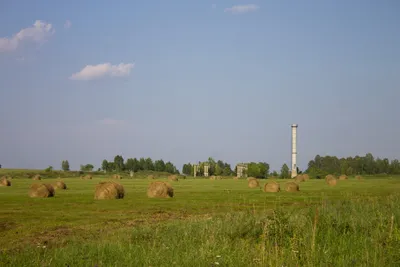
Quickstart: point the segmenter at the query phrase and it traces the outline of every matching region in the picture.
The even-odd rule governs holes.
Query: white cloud
[[[246,5],[236,5],[229,8],[225,8],[224,12],[228,12],[234,14],[238,14],[250,12],[255,11],[259,9],[259,6],[258,6],[254,4],[250,4]]]
[[[121,63],[117,65],[111,65],[111,63],[102,63],[104,64],[92,65],[88,65],[84,67],[81,71],[73,74],[69,77],[69,79],[74,80],[91,80],[100,78],[104,76],[119,77],[126,76],[130,74],[131,70],[134,66],[133,62],[127,64]]]
[[[64,27],[65,29],[69,29],[72,25],[71,21],[70,20],[66,20],[65,24],[64,22]]]
[[[5,37],[0,38],[0,52],[5,52],[12,51],[16,50],[21,43],[27,41],[31,41],[36,43],[43,44],[55,31],[51,24],[45,22],[40,20],[36,20],[32,27],[25,28],[20,30],[20,31],[9,38]]]

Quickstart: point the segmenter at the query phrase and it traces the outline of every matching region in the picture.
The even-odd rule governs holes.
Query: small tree
[[[63,171],[70,171],[70,168],[68,160],[63,160],[61,165],[63,166],[61,166]]]
[[[288,168],[287,164],[283,164],[282,169],[281,167],[281,172],[280,177],[284,179],[290,178],[289,167]]]
[[[46,171],[44,172],[52,172],[53,171],[53,167],[51,166],[50,166],[44,170]]]

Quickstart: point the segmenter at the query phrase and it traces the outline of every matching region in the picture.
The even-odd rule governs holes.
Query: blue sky
[[[115,155],[170,160],[181,169],[183,163],[206,160],[209,156],[226,161],[233,166],[238,162],[263,161],[270,163],[272,169],[280,169],[281,164],[291,162],[291,123],[298,123],[298,164],[302,170],[316,154],[343,156],[363,155],[370,152],[379,157],[399,158],[400,148],[399,100],[400,90],[400,2],[394,1],[244,1],[18,1],[4,0],[0,4],[0,163],[6,168],[45,168],[50,165],[58,169],[62,160],[67,159],[75,170],[82,164],[92,163],[98,168],[104,158],[112,160]]]

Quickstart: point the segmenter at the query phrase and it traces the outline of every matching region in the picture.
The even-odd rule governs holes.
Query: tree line
[[[328,174],[343,174],[351,176],[352,175],[366,175],[389,174],[393,175],[400,174],[400,164],[399,160],[395,159],[390,161],[388,158],[376,158],[370,153],[368,153],[364,156],[359,156],[343,158],[338,158],[335,156],[326,156],[322,157],[319,155],[315,156],[315,158],[308,163],[307,173],[314,177],[323,177]]]
[[[335,156],[324,156],[316,155],[314,159],[309,161],[307,168],[304,172],[313,177],[324,177],[328,174],[361,175],[392,174],[390,175],[400,174],[400,163],[398,159],[391,160],[384,158],[375,158],[370,152],[363,156],[359,156],[343,158],[339,158]],[[165,172],[173,174],[178,174],[180,173],[174,164],[169,161],[165,163],[163,159],[153,161],[151,158],[129,158],[125,160],[121,155],[116,155],[112,161],[103,160],[98,171],[111,172],[127,172],[150,171]],[[265,162],[250,162],[247,169],[244,173],[247,177],[266,178],[272,176],[282,178],[290,178],[290,170],[288,164],[283,164],[279,172],[275,171],[270,172],[270,165]],[[237,166],[232,170],[231,165],[221,160],[215,160],[211,157],[206,161],[197,163],[199,167],[196,176],[204,176],[204,167],[207,163],[209,167],[209,176],[215,175],[218,176],[232,176],[237,174]],[[190,163],[183,164],[182,174],[190,176],[194,176],[194,166]],[[80,171],[92,171],[95,167],[91,164],[80,165]],[[66,171],[70,171],[69,162],[64,159],[61,164],[62,170]],[[298,173],[302,173],[302,170],[297,169]]]

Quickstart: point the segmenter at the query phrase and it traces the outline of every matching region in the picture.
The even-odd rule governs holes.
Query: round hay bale
[[[232,178],[235,180],[239,180],[239,177],[235,176]]]
[[[120,175],[116,174],[115,174],[111,177],[114,179],[122,179],[122,177]]]
[[[294,180],[296,181],[294,182],[305,182],[305,180],[304,176],[300,174],[301,175],[297,175]]]
[[[248,180],[248,187],[251,188],[256,188],[260,186],[258,180],[256,178],[252,178]]]
[[[299,185],[297,183],[293,182],[288,182],[287,184],[286,182],[285,189],[288,192],[295,192],[299,191]]]
[[[307,174],[302,174],[303,179],[306,181],[310,179],[309,175]]]
[[[87,175],[86,174],[85,179],[92,179],[92,175]]]
[[[325,182],[330,186],[336,186],[337,182],[337,179],[333,178],[334,179],[329,179]]]
[[[160,181],[156,181],[149,184],[147,191],[147,196],[151,198],[164,198],[173,197],[174,195],[174,191],[170,184]]]
[[[264,186],[263,191],[266,192],[278,192],[280,191],[280,187],[279,183],[273,181],[271,182],[267,182]]]
[[[33,176],[32,180],[41,180],[41,176],[38,174],[37,174]]]
[[[326,183],[330,186],[336,186],[337,182],[337,180],[335,176],[331,175],[327,175],[325,179]]]
[[[124,187],[120,184],[113,182],[100,182],[95,188],[95,194],[94,199],[98,200],[109,199],[120,199],[124,198],[125,190],[124,192]]]
[[[335,179],[337,178],[333,175],[330,174],[325,177],[325,181],[327,181],[331,179]]]
[[[357,180],[362,180],[364,178],[362,176],[358,175],[355,177]]]
[[[67,189],[67,188],[66,184],[62,181],[58,181],[54,184],[53,188],[54,186],[54,189],[63,189],[63,190]]]
[[[216,180],[222,180],[222,176],[216,176]]]
[[[346,180],[349,178],[345,175],[340,175],[339,178],[339,180]]]
[[[178,181],[178,177],[175,175],[170,175],[169,177],[168,175],[168,180],[171,181]]]
[[[155,179],[154,175],[148,175],[147,178],[150,179]]]
[[[216,176],[210,176],[210,178],[208,179],[212,180],[216,180]]]
[[[6,176],[3,176],[0,180],[0,186],[11,186],[11,181],[8,180]]]
[[[30,188],[29,193],[28,193],[30,197],[35,198],[45,198],[52,197],[55,195],[55,191],[53,186],[49,184],[32,184],[32,186]]]

